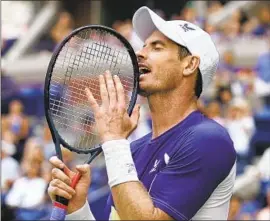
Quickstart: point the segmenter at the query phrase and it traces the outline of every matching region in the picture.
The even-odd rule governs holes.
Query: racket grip
[[[66,212],[67,208],[68,207],[60,203],[56,202],[54,202],[53,209],[51,215],[50,220],[65,220]]]
[[[72,180],[71,185],[72,188],[74,189],[78,182],[81,177],[81,174],[79,173],[77,173]]]
[[[68,204],[68,200],[62,197],[58,197],[60,196],[56,197],[57,201],[53,203],[53,208],[50,220],[65,220],[66,212]],[[74,189],[78,182],[81,177],[81,174],[79,173],[77,173],[72,180],[71,185],[72,189],[73,187]]]

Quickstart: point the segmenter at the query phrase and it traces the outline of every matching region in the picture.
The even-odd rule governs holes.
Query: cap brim
[[[143,42],[159,27],[156,26],[159,26],[165,23],[165,20],[158,16],[149,9],[147,7],[143,6],[144,7],[139,8],[135,13],[132,21],[134,30],[138,36]]]
[[[139,8],[135,13],[132,21],[134,30],[137,35],[143,42],[156,30],[158,30],[167,37],[178,44],[185,46],[186,45],[185,43],[177,33],[175,30],[175,26],[167,22],[146,6],[142,6],[144,7]]]

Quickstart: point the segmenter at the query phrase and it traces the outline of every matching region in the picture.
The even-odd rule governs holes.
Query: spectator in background
[[[257,196],[258,203],[259,201],[262,205],[264,203],[264,199],[266,195],[267,189],[267,185],[269,185],[270,177],[270,146],[263,154],[261,158],[259,159],[257,164],[251,164],[246,167],[245,168],[244,173],[236,177],[236,181],[234,187],[234,192],[240,197],[246,201],[254,200]]]
[[[217,43],[221,40],[222,36],[221,34],[215,26],[211,24],[206,20],[204,24],[204,30],[208,33],[209,33],[214,42]]]
[[[252,36],[253,34],[254,29],[259,25],[259,21],[258,20],[255,16],[250,18],[241,26],[241,31],[244,36],[246,35],[247,36]]]
[[[122,21],[117,20],[117,21],[113,23],[112,28],[114,29],[128,40],[132,47],[133,47],[134,51],[137,51],[143,46],[143,42],[141,41],[133,30],[132,24],[131,20],[127,19],[128,20]]]
[[[208,5],[207,14],[210,15],[219,11],[223,8],[223,6],[220,1],[209,1],[208,3],[207,1]]]
[[[180,19],[187,21],[188,21],[199,26],[201,26],[197,17],[195,9],[192,7],[185,7],[182,12],[181,15],[182,13],[182,18]]]
[[[221,111],[219,103],[216,101],[214,100],[212,101],[207,105],[206,114],[208,117],[214,120],[220,124],[220,125],[225,126],[225,122],[223,117],[221,115]]]
[[[31,160],[35,160],[35,161],[40,163],[40,164],[44,161],[44,157],[43,150],[41,144],[38,139],[34,137],[29,137],[25,144],[22,161],[21,164],[21,166],[25,171],[28,166],[28,164]]]
[[[241,96],[245,96],[248,100],[252,107],[255,112],[261,111],[263,107],[263,100],[262,100],[264,96],[270,95],[270,82],[268,83],[264,81],[259,77],[258,77],[256,72],[248,68],[241,70],[237,72],[236,77],[237,78],[236,82],[233,82],[232,85],[235,86],[236,84],[240,85],[241,89]]]
[[[6,130],[10,131],[15,134],[15,139],[14,143],[16,144],[17,149],[15,155],[13,156],[16,160],[20,162],[23,152],[24,144],[29,134],[30,130],[30,126],[29,117],[27,116],[23,113],[24,107],[21,101],[17,100],[14,100],[9,103],[9,110],[8,114],[2,116],[2,122],[1,120],[2,128],[2,132],[6,131]]]
[[[229,74],[234,74],[235,72],[239,70],[235,65],[235,59],[234,54],[232,50],[227,49],[222,55],[222,58],[218,68],[219,71],[227,71],[231,73]]]
[[[269,7],[261,7],[258,14],[259,24],[253,31],[253,34],[259,36],[265,35],[269,33],[270,25],[270,11]]]
[[[9,193],[7,194],[5,202],[9,207],[16,208],[16,212],[17,216],[16,219],[23,220],[36,220],[44,215],[40,209],[40,207],[44,201],[46,191],[47,183],[41,176],[41,164],[33,158],[29,162],[28,160],[25,170],[25,176],[22,177],[16,180],[11,189]]]
[[[50,31],[48,35],[43,37],[40,41],[36,48],[37,51],[48,51],[53,52],[54,49],[56,45],[62,41],[74,28],[74,20],[72,16],[69,12],[65,11],[64,11],[60,13],[57,21]]]
[[[16,149],[15,145],[11,142],[10,142],[3,140],[1,142],[1,194],[6,194],[12,185],[15,180],[20,177],[20,167],[18,162],[13,158],[11,156],[15,153]],[[9,132],[4,132],[7,133]]]
[[[245,166],[248,164],[249,142],[253,133],[255,129],[255,126],[253,118],[250,111],[250,107],[246,100],[242,98],[234,98],[230,104],[228,111],[228,115],[226,121],[226,127],[231,138],[233,140],[235,149],[237,153],[238,159],[238,168],[237,168],[239,173],[242,173]]]
[[[218,101],[221,107],[222,112],[221,114],[224,118],[226,114],[230,103],[233,97],[233,95],[230,86],[224,85],[219,87],[218,86],[217,91],[216,100]]]
[[[16,91],[18,87],[14,80],[9,76],[7,75],[5,71],[1,68],[1,113],[3,114],[7,114],[8,112],[8,106],[11,98],[15,96]]]
[[[225,38],[227,38],[227,40],[232,41],[239,36],[240,32],[240,22],[236,20],[232,19],[230,19],[223,25],[222,29],[223,27],[223,33],[225,34]]]
[[[21,101],[17,100],[14,100],[10,102],[9,107],[9,112],[8,114],[3,116],[2,119],[2,129],[3,131],[8,130],[10,130],[16,135],[17,141],[25,140],[29,134],[29,119],[25,114],[24,116],[23,111],[24,107]]]

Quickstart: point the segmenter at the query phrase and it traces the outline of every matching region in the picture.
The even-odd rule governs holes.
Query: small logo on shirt
[[[164,159],[166,166],[169,162],[170,158],[168,154],[166,152],[164,155]]]
[[[157,169],[158,164],[159,166],[160,160],[156,160],[153,167],[150,171],[149,174],[156,171]]]
[[[185,32],[189,31],[193,30],[191,31],[197,30],[193,28],[188,26],[188,23],[186,23],[183,25],[180,24],[180,26]]]

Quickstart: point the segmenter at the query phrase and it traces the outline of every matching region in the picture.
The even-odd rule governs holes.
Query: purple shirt
[[[207,200],[216,188],[228,175],[234,164],[236,159],[236,155],[232,140],[230,138],[225,128],[214,121],[206,117],[198,111],[194,111],[184,120],[167,131],[155,139],[151,139],[152,133],[145,136],[136,141],[132,142],[131,146],[133,157],[138,174],[140,180],[148,191],[153,201],[155,207],[159,208],[175,219],[178,220],[188,220],[192,218]],[[111,206],[113,206],[112,196],[110,195],[108,199],[106,211],[109,217]]]

